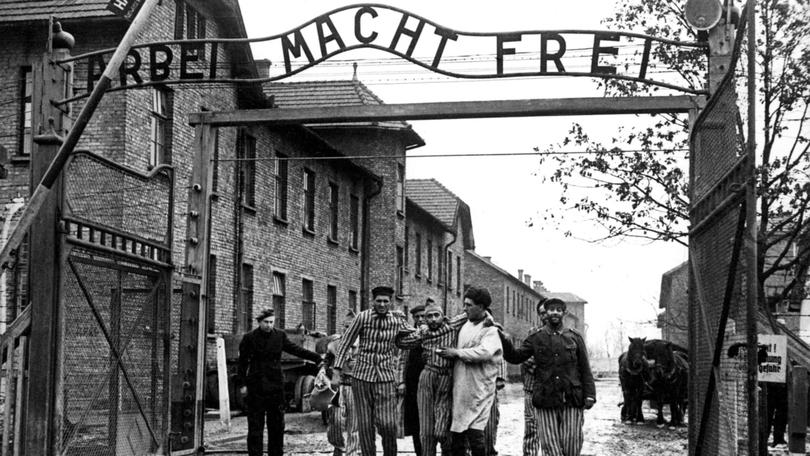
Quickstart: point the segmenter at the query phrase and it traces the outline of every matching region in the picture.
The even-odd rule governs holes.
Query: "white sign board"
[[[786,383],[787,357],[787,343],[785,335],[758,334],[758,344],[767,346],[767,360],[759,365],[758,370],[758,381],[763,382]]]

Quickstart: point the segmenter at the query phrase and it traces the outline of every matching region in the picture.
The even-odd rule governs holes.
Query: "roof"
[[[543,294],[539,293],[535,290],[532,287],[511,274],[494,263],[493,263],[489,257],[484,257],[480,255],[476,252],[472,250],[467,250],[466,253],[469,256],[476,259],[490,267],[506,277],[511,279],[515,282],[519,283],[523,287],[528,290],[532,293],[538,296],[543,296]]]
[[[48,20],[51,15],[63,19],[113,17],[113,13],[106,9],[109,0],[20,0],[14,1],[0,0],[0,22],[22,22]]]
[[[575,294],[568,292],[543,292],[539,294],[545,298],[555,298],[559,299],[568,304],[573,303],[582,303],[584,304],[588,302]]]
[[[405,182],[406,199],[433,217],[452,232],[456,232],[460,228],[464,234],[465,249],[474,249],[474,242],[470,210],[465,202],[435,179],[410,179]],[[459,228],[458,223],[462,223]]]
[[[290,109],[303,108],[336,107],[374,105],[381,105],[385,103],[358,79],[346,80],[285,82],[268,83],[264,85],[265,94],[274,97],[274,102],[277,107]],[[424,146],[424,140],[413,130],[411,125],[406,122],[398,121],[386,121],[384,122],[366,122],[331,124],[318,124],[318,126],[358,128],[363,127],[389,128],[395,130],[401,130],[407,133],[408,148]]]

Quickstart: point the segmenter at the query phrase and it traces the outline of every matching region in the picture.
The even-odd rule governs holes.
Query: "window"
[[[285,274],[274,271],[272,275],[273,279],[273,307],[276,318],[276,327],[282,329],[286,328],[285,309],[285,301],[286,291]]]
[[[253,295],[253,266],[243,262],[241,269],[241,285],[238,305],[237,306],[237,332],[246,332],[251,329],[252,317]]]
[[[396,293],[399,297],[404,295],[404,283],[403,277],[404,273],[403,254],[403,248],[400,246],[396,246],[396,263],[397,261],[396,270]]]
[[[302,279],[302,322],[307,330],[315,330],[316,314],[315,304],[313,294],[313,281],[306,279]]]
[[[332,334],[336,333],[336,318],[337,314],[336,310],[337,306],[337,287],[329,285],[331,286],[327,286],[327,301],[326,305],[327,319],[327,334]]]
[[[404,213],[405,199],[404,185],[405,171],[405,167],[401,164],[397,164],[396,187],[396,210],[400,213]]]
[[[18,151],[18,155],[25,156],[30,156],[32,149],[32,67],[22,67],[20,73],[20,85],[19,89],[20,97],[20,113],[19,136],[20,145]]]
[[[462,276],[461,263],[461,259],[460,257],[456,257],[456,282],[457,296],[461,296],[462,289],[461,274]]]
[[[505,313],[507,314],[511,314],[512,312],[511,308],[510,295],[510,291],[508,285],[506,288],[506,306]]]
[[[192,39],[199,38],[201,39],[206,37],[206,18],[194,8],[182,0],[175,0],[176,7],[175,16],[175,39]]]
[[[416,232],[415,237],[415,253],[416,257],[415,262],[415,275],[417,278],[421,277],[422,262],[421,239],[421,234]]]
[[[215,194],[218,190],[219,166],[219,129],[214,127],[214,140],[213,161],[210,166],[212,166],[212,185],[211,192]]]
[[[240,172],[240,195],[242,204],[251,208],[255,208],[255,178],[256,138],[243,132],[240,135],[237,146],[237,158],[241,159],[239,168]]]
[[[339,205],[339,185],[330,181],[328,190],[329,214],[329,239],[337,242],[338,240]]]
[[[512,293],[512,300],[513,312],[513,316],[517,316],[517,307],[516,296],[516,292],[513,288]]]
[[[358,249],[359,243],[360,220],[359,219],[360,204],[359,197],[355,195],[350,195],[350,216],[351,232],[350,247],[354,249]]]
[[[409,268],[409,247],[410,227],[406,224],[405,228],[404,243],[404,252],[403,261],[404,271],[407,272]]]
[[[287,220],[288,183],[288,163],[287,158],[284,154],[277,153],[275,163],[275,189],[274,212],[274,216],[279,219],[285,221]]]
[[[354,290],[349,290],[348,293],[348,308],[353,312],[357,312],[357,292]]]
[[[303,178],[303,199],[302,203],[303,211],[302,217],[304,221],[304,228],[310,232],[314,232],[315,226],[315,173],[305,168]]]
[[[433,243],[431,239],[427,239],[427,279],[429,282],[432,281],[433,275],[432,276],[433,270],[433,261],[432,263],[433,255]]]
[[[152,88],[152,106],[150,115],[151,119],[150,153],[147,165],[151,168],[161,164],[169,162],[167,153],[168,145],[169,105],[169,93],[166,89],[158,88]]]
[[[211,334],[215,333],[216,323],[216,284],[217,264],[215,255],[210,255],[209,260],[207,276],[208,277],[207,284],[206,321],[207,333]]]
[[[443,259],[442,249],[441,245],[437,245],[436,251],[437,265],[437,281],[439,286],[443,285],[444,283]]]
[[[448,267],[447,276],[447,282],[448,290],[452,291],[453,287],[452,285],[453,279],[453,274],[452,253],[448,251],[447,260],[447,269]]]

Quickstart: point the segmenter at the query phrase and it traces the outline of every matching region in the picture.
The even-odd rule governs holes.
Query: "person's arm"
[[[507,336],[503,332],[498,331],[503,350],[503,354],[504,360],[512,364],[519,364],[532,357],[534,352],[528,337],[523,341],[520,347],[516,349]]]
[[[470,363],[482,362],[490,360],[498,353],[502,351],[502,346],[496,328],[487,328],[478,345],[474,347],[459,349],[455,349],[458,358],[465,362]]]
[[[286,333],[282,331],[282,349],[284,352],[292,354],[300,358],[309,360],[315,363],[320,363],[322,359],[321,355],[297,345],[288,338]]]
[[[595,384],[588,357],[586,346],[583,339],[579,334],[575,334],[577,349],[578,367],[583,388],[586,408],[590,408],[596,401],[596,397]]]
[[[464,312],[460,313],[460,314],[448,319],[447,320],[448,325],[455,330],[459,330],[468,320],[467,314]]]
[[[395,338],[395,345],[399,348],[403,350],[407,350],[415,348],[421,346],[423,334],[422,329],[418,329],[413,331],[399,331]]]
[[[237,373],[242,382],[242,385],[246,384],[248,368],[253,355],[252,345],[247,334],[240,340],[239,351]]]
[[[349,327],[341,338],[340,346],[335,357],[335,361],[334,368],[336,372],[340,371],[347,360],[349,354],[355,341],[359,335],[362,324],[361,319],[365,314],[360,312],[352,321]]]

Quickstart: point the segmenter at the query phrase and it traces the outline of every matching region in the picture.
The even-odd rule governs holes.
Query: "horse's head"
[[[629,337],[630,344],[627,353],[628,366],[631,371],[640,371],[647,367],[647,363],[644,348],[644,344],[647,338],[637,338]]]

